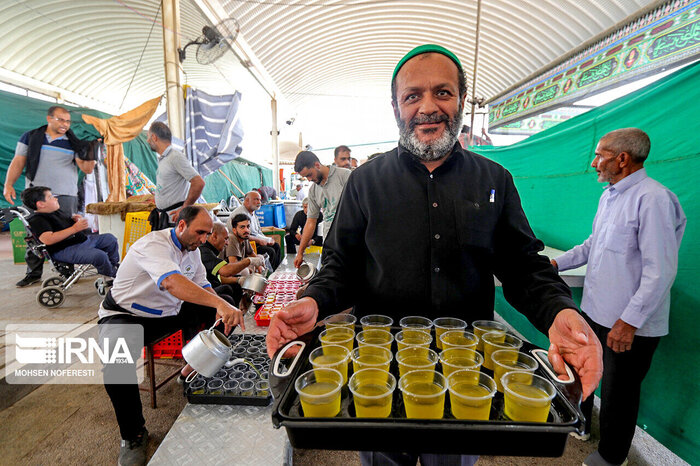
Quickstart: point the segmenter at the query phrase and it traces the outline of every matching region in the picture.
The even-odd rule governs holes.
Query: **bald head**
[[[217,222],[213,222],[212,232],[207,241],[219,251],[223,250],[226,246],[228,242],[229,233],[226,227],[223,223]]]
[[[251,213],[255,211],[260,208],[261,204],[261,196],[259,192],[254,190],[248,192],[245,197],[243,204],[246,209]]]

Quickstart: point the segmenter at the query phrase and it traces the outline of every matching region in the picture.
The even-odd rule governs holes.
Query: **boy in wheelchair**
[[[87,227],[87,221],[79,215],[74,215],[71,219],[59,211],[59,204],[57,198],[53,196],[49,188],[44,186],[34,186],[24,190],[21,196],[24,205],[34,210],[34,214],[28,218],[28,222],[35,237],[45,245],[53,260],[73,264],[92,264],[97,269],[98,273],[111,278],[115,277],[119,261],[118,241],[113,234],[86,235],[84,231]]]

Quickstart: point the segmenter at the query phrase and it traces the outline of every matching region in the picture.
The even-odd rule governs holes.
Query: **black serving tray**
[[[532,456],[558,457],[563,454],[569,433],[583,429],[585,420],[579,409],[581,386],[577,374],[573,383],[564,385],[547,376],[542,367],[536,372],[552,381],[557,389],[557,394],[553,400],[548,420],[544,423],[514,422],[503,418],[503,395],[497,392],[492,404],[490,421],[468,421],[455,419],[450,413],[449,396],[445,399],[445,414],[442,420],[406,419],[400,389],[394,391],[391,417],[383,419],[354,417],[354,407],[351,394],[346,386],[342,389],[340,414],[333,418],[319,418],[303,417],[298,397],[293,383],[299,375],[312,368],[308,360],[309,353],[319,345],[318,335],[322,329],[318,328],[299,339],[305,343],[301,356],[285,377],[275,375],[273,367],[280,355],[275,356],[269,372],[271,389],[275,399],[272,416],[273,425],[277,428],[285,427],[292,447],[311,449],[377,451],[483,455]],[[537,347],[524,341],[521,351],[528,352]],[[394,359],[390,371],[398,378],[398,367]],[[482,368],[483,372],[493,375],[488,369]],[[283,366],[292,360],[281,360]],[[391,329],[394,334],[401,329]]]
[[[270,366],[270,360],[266,353],[264,335],[240,334],[232,334],[228,337],[234,347],[234,354],[231,359],[243,358],[251,362],[258,362],[254,366],[260,375],[253,371],[257,377],[247,379],[256,382],[263,380],[260,376],[267,372],[265,368]],[[193,394],[191,388],[192,383],[199,378],[207,383],[215,377],[208,378],[200,375],[184,386],[184,393],[189,402],[195,404],[249,405],[260,406],[268,406],[272,400],[271,390],[266,396],[253,395],[249,396],[220,394]],[[220,372],[226,372],[225,380],[246,380],[245,377],[231,377],[236,371],[244,368],[235,365],[230,368],[222,368]],[[246,366],[245,370],[252,370],[248,364],[240,363],[241,366]],[[262,347],[262,352],[250,348]],[[253,346],[255,341],[260,342],[260,346]]]

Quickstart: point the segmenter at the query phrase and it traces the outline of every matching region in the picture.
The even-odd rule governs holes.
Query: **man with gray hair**
[[[165,228],[173,225],[181,209],[194,204],[202,193],[205,183],[203,179],[192,166],[183,153],[173,148],[171,142],[172,136],[168,126],[161,122],[156,121],[149,127],[147,142],[151,149],[160,155],[156,175],[155,201],[157,209],[148,217],[154,230]]]
[[[678,252],[686,223],[686,218],[675,194],[648,176],[643,166],[650,149],[650,139],[644,131],[636,128],[623,128],[608,133],[599,140],[591,166],[597,171],[599,182],[608,183],[600,199],[591,234],[583,243],[552,260],[552,264],[562,271],[588,264],[581,305],[584,316],[595,332],[603,348],[604,369],[602,378],[599,447],[584,462],[587,466],[624,464],[635,432],[642,382],[650,367],[653,355],[661,337],[668,333],[671,288],[677,272]],[[587,421],[586,434],[580,439],[587,440],[590,435],[593,401],[592,397],[581,405]]]

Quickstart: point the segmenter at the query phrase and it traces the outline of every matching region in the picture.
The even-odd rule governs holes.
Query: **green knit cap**
[[[463,73],[463,69],[460,61],[454,53],[441,46],[433,44],[425,44],[415,48],[410,51],[400,60],[396,66],[392,76],[392,83],[400,69],[408,60],[418,55],[426,53],[439,53],[451,59],[459,69],[460,73]]]

